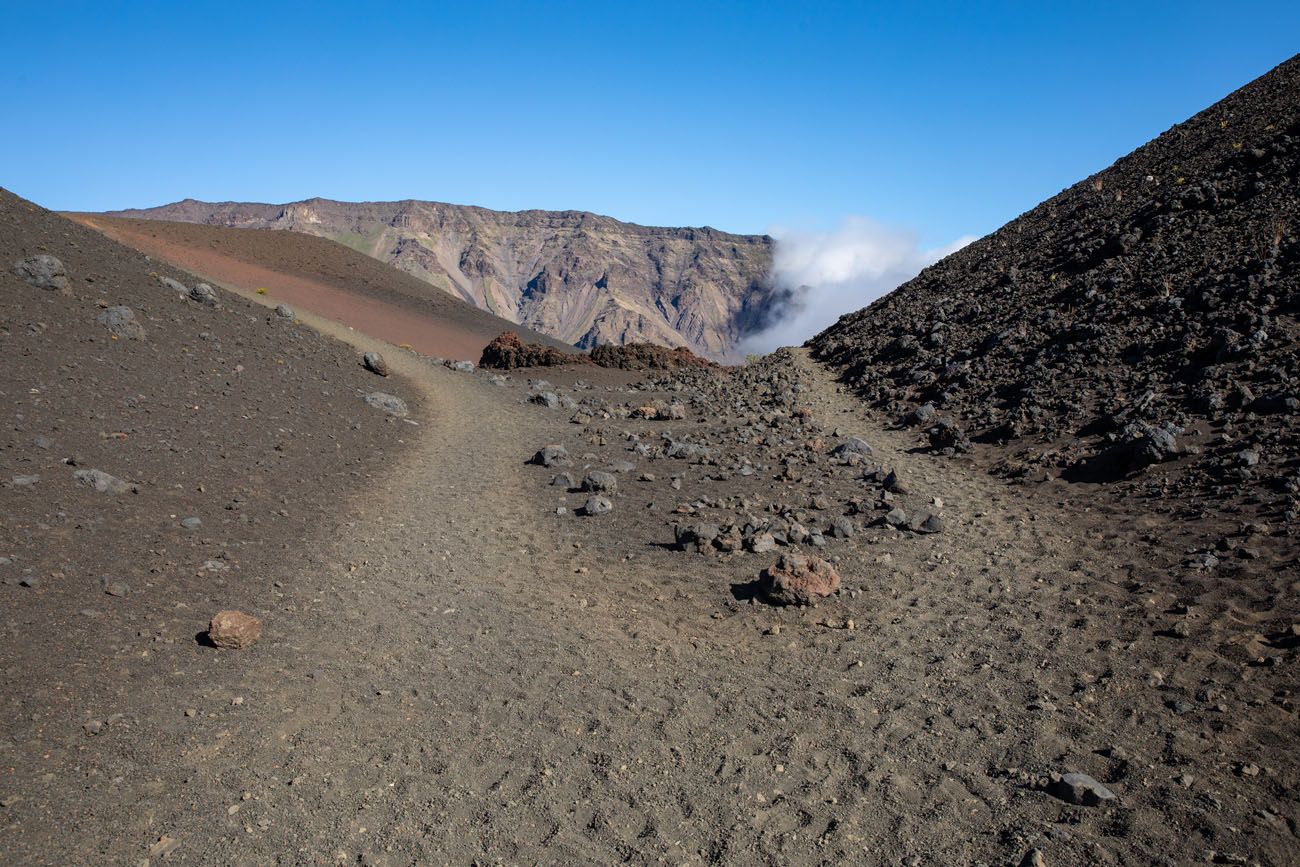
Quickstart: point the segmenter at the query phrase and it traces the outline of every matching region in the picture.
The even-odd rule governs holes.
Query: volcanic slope
[[[45,291],[6,271],[2,280],[5,420],[0,520],[0,851],[13,864],[528,863],[1008,864],[1044,857],[1054,867],[1148,863],[1294,863],[1297,825],[1294,606],[1269,551],[1230,563],[1234,584],[1185,568],[1157,516],[1109,514],[1085,498],[1059,502],[1039,487],[1011,487],[963,462],[912,453],[910,433],[881,430],[806,352],[785,352],[742,368],[636,372],[586,366],[532,372],[455,371],[307,313],[294,320],[222,295],[214,308],[165,287],[142,256],[22,202],[6,205],[0,251],[10,261],[50,252],[66,262],[73,294]],[[769,606],[756,578],[782,554],[821,555],[843,576],[840,589],[814,606]],[[235,606],[264,619],[265,635],[253,648],[224,652],[195,640],[214,611]],[[82,466],[116,473],[139,489],[114,496],[71,484]],[[111,340],[98,316],[120,304],[135,310],[143,338]],[[393,419],[361,400],[373,381],[408,402],[408,416]],[[382,380],[360,371],[358,350],[383,348],[394,375]],[[356,343],[351,353],[306,329],[306,324]],[[1098,782],[1079,790],[1062,773],[1085,773]]]
[[[1213,514],[1294,531],[1300,488],[1300,325],[1300,57],[1295,57],[1109,167],[1066,190],[991,235],[950,256],[868,308],[846,316],[808,343],[816,356],[838,367],[861,395],[899,421],[928,429],[944,415],[958,422],[934,433],[935,448],[966,448],[959,428],[980,444],[975,453],[1008,476],[1040,481],[1061,475],[1073,480],[1112,482],[1116,495],[1146,494],[1146,507],[1192,519]]]
[[[267,297],[345,324],[395,345],[405,344],[426,355],[476,361],[485,345],[502,332],[520,327],[446,294],[430,292],[425,282],[325,238],[290,232],[271,232],[189,223],[115,218],[89,214],[68,214],[71,218],[125,244],[221,285],[249,294],[263,289]],[[524,328],[524,339],[571,352],[574,347]]]
[[[426,201],[347,203],[318,198],[281,205],[186,200],[160,207],[112,212],[114,216],[171,220],[245,228],[290,230],[329,238],[363,252],[492,313],[582,348],[608,343],[648,342],[668,346],[684,346],[713,359],[728,357],[744,334],[765,324],[774,294],[768,283],[772,251],[772,238],[731,234],[708,228],[665,228],[640,226],[589,213],[537,211],[506,212]]]

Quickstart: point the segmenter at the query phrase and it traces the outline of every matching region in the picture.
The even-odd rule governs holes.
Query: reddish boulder
[[[258,641],[262,632],[262,622],[259,618],[234,610],[227,610],[216,613],[211,620],[208,633],[208,637],[212,644],[221,649],[244,649]]]
[[[826,597],[840,588],[840,576],[830,563],[816,556],[784,553],[779,560],[762,572],[762,587],[769,600],[779,604],[810,604],[818,597]]]

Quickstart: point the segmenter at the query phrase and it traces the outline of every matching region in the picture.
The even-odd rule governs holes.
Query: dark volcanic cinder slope
[[[871,307],[845,317],[809,342],[817,357],[837,365],[866,398],[900,418],[928,402],[957,418],[976,440],[1010,444],[1002,469],[1012,475],[1065,473],[1067,478],[1108,480],[1123,476],[1164,497],[1175,487],[1207,494],[1191,509],[1248,501],[1273,519],[1296,517],[1299,379],[1300,211],[1296,180],[1300,161],[1300,59],[1294,58],[1101,172],[1068,189],[991,235],[940,262]]]
[[[0,696],[0,750],[4,755],[0,848],[7,863],[108,863],[138,859],[91,854],[112,842],[103,835],[92,844],[66,836],[92,815],[143,816],[142,741],[157,749],[145,776],[156,781],[182,763],[194,737],[174,702],[192,688],[243,690],[243,672],[224,666],[194,640],[216,610],[235,607],[267,618],[269,624],[302,587],[272,585],[301,557],[300,540],[310,533],[327,532],[340,505],[402,451],[401,437],[412,428],[364,404],[362,394],[377,387],[407,397],[415,419],[423,407],[400,377],[383,380],[362,370],[356,353],[261,307],[217,291],[215,304],[203,304],[161,284],[160,275],[192,286],[196,280],[0,189],[0,609]],[[38,287],[10,269],[38,254],[56,256],[66,269],[66,291]],[[75,474],[98,470],[122,481],[130,490],[98,490]],[[114,782],[86,790],[32,783],[37,779]]]
[[[381,260],[494,314],[584,348],[606,343],[648,342],[685,347],[714,358],[725,357],[748,330],[762,325],[773,295],[767,283],[772,243],[770,237],[734,235],[707,228],[665,228],[640,226],[589,213],[537,211],[506,212],[426,201],[347,203],[318,198],[289,204],[179,202],[161,207],[113,212],[114,216],[181,221],[253,229],[284,229],[330,238]]]
[[[73,213],[71,218],[104,233],[109,237],[211,280],[246,291],[264,289],[270,298],[290,303],[395,344],[406,343],[424,354],[476,361],[485,346],[502,331],[520,327],[444,293],[431,293],[424,282],[328,239],[291,232],[271,232],[179,222],[117,218]],[[525,338],[564,351],[573,347],[525,328]]]

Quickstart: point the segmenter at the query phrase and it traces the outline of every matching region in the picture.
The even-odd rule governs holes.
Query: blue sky
[[[3,1],[8,42],[0,68],[0,184],[49,208],[90,210],[153,205],[184,198],[285,201],[317,195],[348,200],[422,198],[503,208],[585,209],[647,224],[706,225],[746,233],[786,226],[829,229],[854,214],[913,231],[923,246],[986,233],[1274,66],[1299,48],[1300,3],[1274,3],[686,3],[92,3]]]

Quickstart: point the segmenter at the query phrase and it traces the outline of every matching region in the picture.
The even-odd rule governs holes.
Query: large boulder
[[[777,604],[792,604],[805,605],[813,603],[817,598],[828,596],[840,588],[840,576],[831,564],[818,557],[790,552],[784,554],[771,566],[764,570],[761,577],[762,587],[768,599]]]
[[[39,254],[17,261],[12,267],[12,273],[36,287],[59,292],[63,294],[70,294],[70,287],[64,264],[55,256],[47,254]]]

